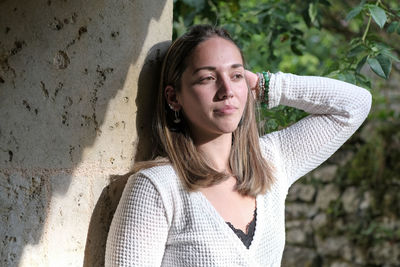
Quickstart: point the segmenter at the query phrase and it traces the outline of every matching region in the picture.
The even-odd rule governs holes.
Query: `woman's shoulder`
[[[158,191],[167,191],[176,189],[179,185],[179,179],[173,167],[170,163],[165,163],[165,164],[153,166],[152,167],[144,168],[132,175],[131,179],[147,179],[156,187]]]
[[[152,180],[162,181],[165,180],[172,180],[169,178],[177,176],[176,175],[176,174],[173,167],[170,163],[166,163],[164,164],[150,167],[142,169],[135,174],[138,175],[143,175],[147,177]]]

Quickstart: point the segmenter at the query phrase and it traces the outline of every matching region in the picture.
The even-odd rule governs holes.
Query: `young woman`
[[[115,215],[109,232],[106,251],[106,266],[280,266],[285,240],[284,211],[285,198],[291,184],[327,159],[356,131],[368,114],[371,103],[371,94],[362,88],[336,80],[319,77],[303,77],[290,74],[255,74],[245,69],[242,54],[225,30],[200,24],[174,42],[167,52],[162,69],[155,126],[158,137],[156,159],[138,165],[136,174],[129,178]],[[302,109],[311,114],[288,128],[259,137],[257,131],[254,105],[256,101],[263,101],[271,108],[281,104]]]

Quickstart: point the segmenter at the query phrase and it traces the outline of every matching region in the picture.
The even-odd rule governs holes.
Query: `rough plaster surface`
[[[153,91],[158,82],[154,77],[159,65],[160,57],[172,33],[172,0],[89,0],[83,1],[61,0],[25,1],[0,0],[0,243],[0,266],[102,266],[105,240],[111,218],[129,170],[134,160],[145,158],[149,151],[150,117]]]

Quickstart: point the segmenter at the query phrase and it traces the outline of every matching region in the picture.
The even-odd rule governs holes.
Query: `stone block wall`
[[[129,172],[135,157],[144,158],[149,149],[149,142],[141,141],[143,136],[149,137],[151,102],[157,82],[155,78],[161,55],[172,36],[172,0],[88,0],[84,1],[62,0],[0,0],[0,266],[102,266],[105,240],[111,215],[124,182],[109,184],[111,179],[122,177]]]
[[[295,183],[289,191],[286,206],[286,244],[282,263],[282,267],[308,266],[313,267],[341,267],[382,266],[389,267],[400,266],[400,194],[400,141],[400,121],[391,122],[370,122],[324,164]]]

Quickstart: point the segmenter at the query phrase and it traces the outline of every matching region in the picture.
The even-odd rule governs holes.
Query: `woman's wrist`
[[[256,97],[257,95],[256,100],[262,101],[261,100],[263,99],[264,91],[264,87],[265,85],[264,80],[264,76],[260,73],[256,73],[258,78],[257,85],[256,93],[257,91]]]
[[[267,72],[263,71],[262,73],[256,73],[258,77],[257,86],[257,90],[256,88],[257,95],[256,93],[257,98],[256,99],[261,102],[266,104],[268,107],[269,88],[271,76],[271,74],[268,70]]]

